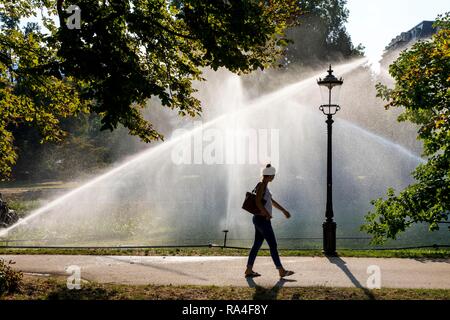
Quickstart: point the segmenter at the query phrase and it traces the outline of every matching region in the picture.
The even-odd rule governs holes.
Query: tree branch
[[[57,0],[57,10],[60,24],[60,28],[66,29],[66,24],[64,18],[64,13],[63,4],[64,0]]]
[[[176,31],[172,30],[169,28],[164,26],[158,22],[157,21],[153,21],[149,20],[148,22],[160,28],[169,33],[173,34],[173,35],[188,39],[193,40],[197,40],[197,38],[187,35],[179,33]]]

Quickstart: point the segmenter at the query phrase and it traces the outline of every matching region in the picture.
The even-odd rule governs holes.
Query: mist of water
[[[279,173],[270,188],[275,198],[293,213],[292,220],[282,220],[281,215],[272,221],[281,238],[319,237],[325,209],[326,119],[318,110],[317,87],[316,80],[322,73],[248,102],[240,78],[229,73],[211,74],[213,80],[200,88],[199,97],[205,107],[205,122],[175,133],[170,139],[137,155],[133,158],[45,205],[0,234],[11,239],[23,238],[48,239],[47,244],[178,244],[203,243],[220,238],[222,229],[230,229],[230,239],[248,239],[252,237],[251,216],[240,208],[246,192],[251,190],[259,180],[261,166],[269,161],[277,166]],[[339,226],[338,235],[342,237],[362,236],[358,229],[370,207],[370,200],[383,195],[388,186],[402,188],[412,182],[410,173],[422,160],[402,147],[347,121],[337,118],[334,133],[334,179],[335,215]],[[336,75],[348,76],[365,61],[360,60],[334,67]],[[248,147],[256,143],[257,153],[252,154]]]

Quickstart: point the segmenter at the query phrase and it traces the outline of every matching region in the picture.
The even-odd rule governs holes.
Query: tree
[[[39,30],[36,24],[29,23],[22,31],[19,27],[20,17],[30,10],[27,6],[19,9],[12,4],[6,3],[6,10],[0,12],[0,111],[1,115],[0,122],[0,178],[9,176],[17,157],[13,142],[12,128],[22,123],[34,125],[40,132],[42,141],[58,141],[64,136],[64,132],[59,128],[59,119],[72,115],[79,111],[86,110],[86,106],[81,102],[77,87],[77,81],[71,76],[62,77],[54,74],[50,69],[54,62],[55,50],[46,44],[45,36]]]
[[[396,239],[397,235],[416,223],[427,223],[431,231],[439,229],[439,223],[449,220],[450,206],[450,107],[450,13],[438,18],[436,25],[439,31],[433,37],[431,41],[421,41],[412,46],[412,48],[401,53],[399,58],[390,66],[389,71],[395,81],[395,86],[392,90],[381,84],[377,85],[378,95],[388,101],[387,109],[394,107],[404,107],[404,111],[399,117],[398,121],[408,121],[419,125],[418,139],[422,140],[424,144],[424,155],[427,159],[426,163],[419,165],[413,173],[416,182],[397,194],[391,187],[388,191],[386,200],[382,198],[372,202],[375,209],[366,216],[366,224],[361,228],[373,236],[373,243],[382,243],[388,238]]]
[[[25,122],[38,126],[44,140],[59,140],[64,134],[59,125],[59,119],[82,112],[94,112],[102,117],[102,129],[114,130],[120,123],[132,133],[147,142],[164,137],[152,127],[152,123],[143,118],[141,112],[147,101],[153,97],[158,97],[164,106],[177,110],[181,116],[201,114],[200,102],[194,97],[193,80],[202,81],[202,69],[208,67],[215,69],[223,67],[237,73],[246,73],[259,68],[265,68],[275,63],[288,43],[283,31],[296,22],[300,13],[297,1],[291,0],[257,1],[253,0],[215,1],[189,0],[132,0],[110,1],[86,0],[70,1],[81,9],[80,28],[70,29],[66,22],[70,16],[63,0],[18,0],[14,1],[0,0],[0,110],[3,116],[0,122],[0,173],[2,177],[8,176],[16,159],[10,127]],[[19,26],[23,19],[38,15],[39,9],[42,23],[46,30],[41,31],[37,25],[29,24],[25,30]],[[58,16],[59,25],[51,16]]]
[[[346,7],[346,0],[300,0],[299,4],[304,13],[299,20],[297,25],[288,31],[288,37],[294,41],[288,48],[287,60],[291,63],[298,64],[302,64],[321,63],[326,60],[330,59],[349,58],[356,56],[363,56],[364,47],[361,45],[355,47],[352,43],[351,39],[345,28],[349,13]]]

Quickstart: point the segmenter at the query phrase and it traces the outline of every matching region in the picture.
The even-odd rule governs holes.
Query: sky
[[[346,26],[354,44],[357,45],[361,42],[366,48],[366,55],[371,63],[375,64],[374,68],[376,69],[384,49],[389,43],[394,38],[402,33],[411,29],[424,20],[434,20],[440,14],[450,11],[450,0],[347,0],[347,7],[350,12],[348,22]]]

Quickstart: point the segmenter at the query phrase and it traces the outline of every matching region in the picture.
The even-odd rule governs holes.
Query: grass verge
[[[96,283],[83,281],[80,290],[69,290],[66,286],[66,279],[61,277],[41,277],[25,275],[19,292],[2,296],[1,299],[8,300],[126,300],[230,300],[450,300],[450,290],[434,289],[387,289],[373,290],[353,288],[300,287],[283,287],[265,288],[256,286],[255,288],[245,287],[188,286],[122,285]]]
[[[23,254],[32,255],[36,254],[51,255],[124,255],[147,256],[244,256],[248,255],[248,250],[214,247],[210,248],[166,248],[144,249],[64,249],[58,248],[46,249],[0,248],[0,255],[18,255]],[[435,259],[450,259],[450,249],[409,249],[407,250],[339,250],[338,254],[342,257],[391,258]],[[320,257],[324,256],[321,250],[280,250],[280,256],[297,256]],[[268,250],[261,250],[259,256],[269,256],[270,254]]]

